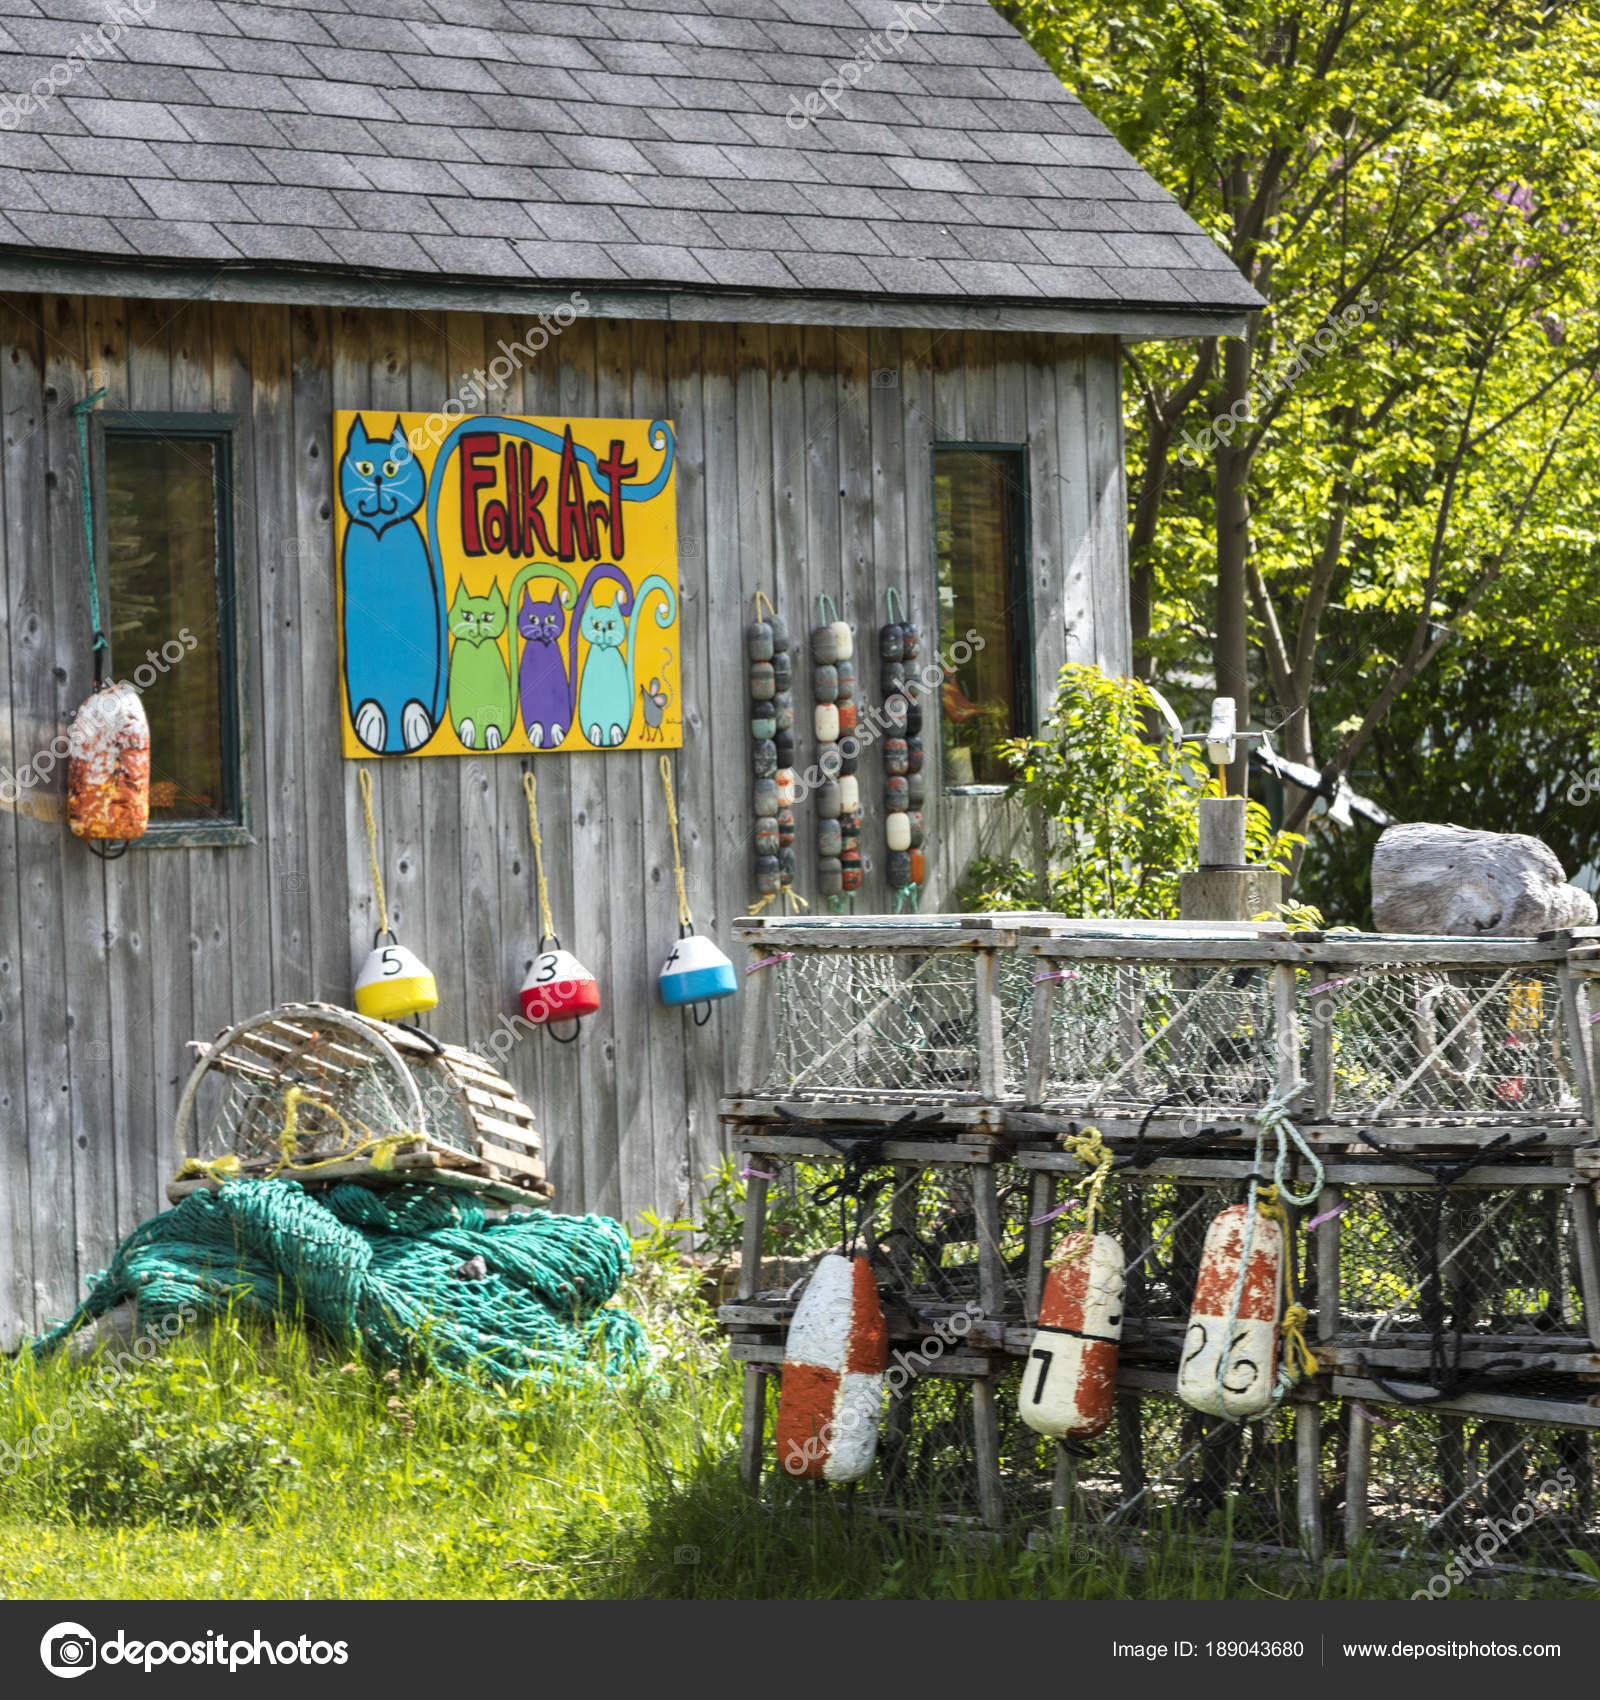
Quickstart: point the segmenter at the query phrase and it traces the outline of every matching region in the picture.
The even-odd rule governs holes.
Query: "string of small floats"
[[[846,910],[870,869],[860,847],[863,818],[858,772],[861,749],[881,734],[885,787],[885,872],[898,912],[916,910],[926,875],[922,810],[924,795],[921,688],[907,677],[907,665],[920,651],[920,633],[905,617],[904,602],[893,586],[885,591],[890,618],[877,633],[883,701],[864,730],[858,705],[854,631],[826,592],[817,597],[818,624],[810,632],[814,732],[819,754],[806,791],[815,798],[818,890],[834,913]],[[800,788],[795,769],[793,659],[789,627],[764,593],[757,591],[746,635],[751,711],[756,899],[752,915],[781,900],[792,914],[808,905],[795,890],[795,807]]]

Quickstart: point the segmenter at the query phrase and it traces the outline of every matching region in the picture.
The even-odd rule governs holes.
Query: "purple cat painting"
[[[561,640],[566,623],[559,589],[547,600],[534,600],[524,588],[517,614],[517,628],[523,642],[519,672],[519,691],[522,720],[530,742],[535,749],[559,747],[570,725],[571,707],[570,688],[562,657]]]

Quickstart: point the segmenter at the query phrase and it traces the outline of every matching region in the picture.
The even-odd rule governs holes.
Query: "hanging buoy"
[[[824,1256],[799,1299],[787,1336],[775,1436],[778,1461],[785,1473],[794,1478],[838,1482],[860,1481],[872,1466],[878,1437],[888,1342],[876,1281],[866,1257]]]
[[[658,977],[663,1004],[674,1007],[693,1006],[696,1026],[703,1026],[711,1017],[710,1003],[737,993],[739,980],[732,962],[710,939],[696,934],[687,891],[670,757],[662,753],[659,766],[672,844],[680,934]],[[777,860],[781,884],[783,860],[780,850]]]
[[[1206,1234],[1177,1384],[1178,1396],[1192,1408],[1221,1417],[1246,1420],[1267,1410],[1274,1400],[1283,1278],[1283,1238],[1278,1222],[1248,1203],[1227,1207],[1214,1218]]]
[[[1110,1235],[1076,1232],[1065,1236],[1045,1280],[1037,1327],[1024,1370],[1018,1406],[1024,1423],[1037,1432],[1057,1438],[1091,1438],[1107,1429],[1113,1416],[1118,1353],[1122,1324],[1125,1262],[1120,1244]]]
[[[148,826],[150,741],[148,724],[138,690],[128,682],[95,689],[78,710],[68,730],[67,807],[69,827],[75,836],[94,841],[121,841],[122,845],[141,836]]]
[[[543,1026],[582,1019],[600,1008],[599,987],[592,973],[552,935],[546,935],[521,989],[520,1002],[523,1018],[532,1024]],[[546,942],[553,948],[544,950]]]
[[[670,1006],[694,1005],[734,995],[738,989],[737,973],[732,962],[710,939],[689,931],[678,940],[660,973],[659,980],[663,1002]]]
[[[355,981],[354,1000],[357,1011],[368,1018],[392,1022],[398,1022],[436,1007],[440,1000],[434,975],[410,949],[399,944],[392,931],[385,929],[376,934],[374,945]],[[380,942],[386,935],[390,941],[387,945]]]
[[[353,1001],[360,1015],[394,1023],[435,1008],[440,1000],[434,975],[409,948],[400,945],[390,925],[379,857],[370,772],[363,767],[357,774],[369,843],[369,855],[379,922],[372,949],[355,980]]]
[[[536,885],[542,931],[538,951],[520,991],[520,1007],[523,1018],[563,1044],[574,1042],[580,1033],[579,1022],[600,1008],[600,992],[594,976],[573,954],[563,948],[555,931],[542,855],[542,838],[538,821],[536,777],[531,770],[524,774],[523,783],[528,805],[529,830],[534,853]],[[556,1026],[570,1021],[574,1024],[570,1033],[556,1033]]]

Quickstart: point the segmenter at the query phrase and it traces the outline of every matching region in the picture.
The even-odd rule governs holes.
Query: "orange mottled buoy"
[[[1058,1438],[1090,1439],[1106,1430],[1113,1416],[1119,1344],[1123,1321],[1124,1261],[1121,1245],[1110,1235],[1075,1232],[1063,1238],[1044,1284],[1038,1321],[1019,1395],[1019,1410],[1025,1424],[1037,1432]]]
[[[1246,1203],[1225,1208],[1213,1219],[1205,1239],[1177,1385],[1178,1396],[1195,1409],[1226,1418],[1247,1419],[1267,1411],[1274,1398],[1283,1284],[1283,1238],[1278,1222]]]
[[[775,1438],[779,1463],[792,1478],[851,1483],[865,1476],[875,1458],[888,1349],[886,1327],[871,1266],[867,1258],[830,1254],[822,1259],[799,1301],[787,1338]]]
[[[70,727],[67,784],[68,821],[73,834],[84,839],[130,841],[143,835],[149,822],[150,731],[137,689],[125,682],[96,689],[81,706]]]

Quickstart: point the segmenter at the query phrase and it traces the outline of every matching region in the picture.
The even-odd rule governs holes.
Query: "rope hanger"
[[[530,770],[523,775],[523,786],[527,800],[530,835],[534,854],[541,929],[540,943],[541,948],[547,939],[559,948],[560,942],[555,930],[549,899],[547,882],[542,855],[542,843],[537,810],[537,788],[535,774]]]
[[[376,900],[378,924],[373,941],[387,934],[393,938],[378,850],[377,832],[372,799],[372,782],[369,769],[364,767],[358,770],[358,783],[362,800],[369,847],[369,860]]]

